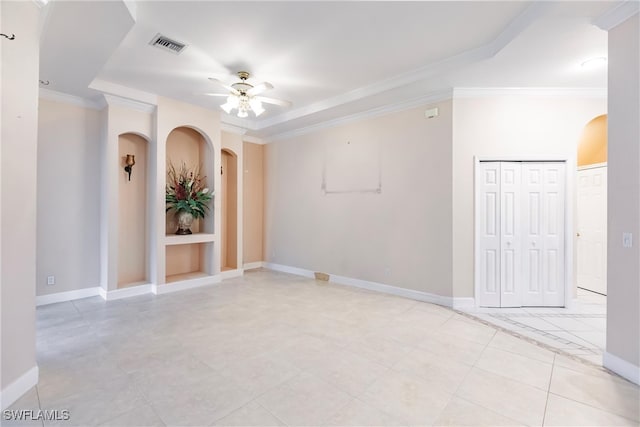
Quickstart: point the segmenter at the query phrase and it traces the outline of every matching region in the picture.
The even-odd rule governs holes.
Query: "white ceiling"
[[[606,88],[606,66],[584,71],[579,64],[590,57],[606,56],[607,35],[591,22],[617,4],[610,2],[435,2],[327,2],[103,1],[88,2],[53,0],[45,8],[46,17],[41,44],[41,79],[50,81],[49,89],[86,98],[95,98],[101,95],[88,86],[111,83],[216,109],[225,99],[202,96],[203,92],[224,92],[206,77],[234,80],[229,75],[241,70],[251,71],[253,82],[269,81],[276,87],[264,95],[293,101],[290,108],[269,105],[260,119],[241,120],[221,113],[226,122],[246,127],[252,135],[267,137],[373,109],[417,99],[428,99],[451,87],[541,87]],[[148,45],[157,32],[189,45],[179,56]]]

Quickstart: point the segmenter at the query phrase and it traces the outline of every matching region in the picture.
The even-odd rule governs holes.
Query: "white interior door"
[[[481,162],[478,178],[478,256],[479,305],[493,307],[548,306],[565,306],[565,163],[495,162]]]
[[[521,268],[521,256],[522,250],[521,233],[521,163],[513,162],[500,162],[501,191],[500,228],[501,234],[500,281],[501,307],[521,307],[520,285],[522,273]]]
[[[582,169],[578,171],[578,204],[577,219],[578,227],[577,250],[578,264],[577,279],[579,287],[607,295],[607,255],[606,251],[607,233],[607,166]]]
[[[480,218],[478,225],[479,253],[479,300],[480,306],[491,307],[500,307],[500,249],[501,245],[500,234],[500,162],[482,162],[480,166],[478,181],[479,190],[478,211]]]

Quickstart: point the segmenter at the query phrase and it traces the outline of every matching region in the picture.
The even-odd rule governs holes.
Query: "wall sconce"
[[[125,165],[124,169],[128,174],[128,178],[129,182],[131,180],[131,176],[132,168],[135,164],[135,156],[127,153],[125,161],[126,167]]]

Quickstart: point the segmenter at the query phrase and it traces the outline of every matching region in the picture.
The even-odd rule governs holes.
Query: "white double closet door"
[[[478,241],[479,253],[477,277],[479,284],[479,305],[486,307],[557,306],[565,306],[565,164],[561,162],[481,162],[478,177]]]

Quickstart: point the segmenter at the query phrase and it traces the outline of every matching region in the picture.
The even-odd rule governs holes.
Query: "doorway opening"
[[[222,271],[234,270],[238,268],[238,241],[237,237],[238,233],[238,166],[237,155],[229,150],[223,148],[221,159],[221,171],[222,177],[221,184],[222,188],[221,201],[221,268]]]

